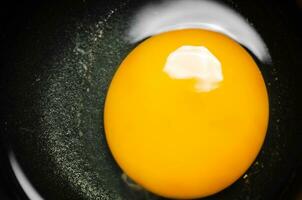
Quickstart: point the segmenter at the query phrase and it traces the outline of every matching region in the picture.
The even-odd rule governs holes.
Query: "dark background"
[[[35,22],[36,16],[41,15],[40,10],[45,11],[45,17],[44,21],[52,20],[52,13],[57,12],[64,12],[68,4],[61,1],[39,1],[29,0],[27,1],[5,1],[0,4],[0,62],[3,61],[12,49],[14,43],[18,38],[22,38],[22,33],[31,27],[28,25]],[[5,150],[5,144],[1,140],[0,153],[0,200],[15,199],[22,199],[26,197],[19,187],[9,166]],[[286,14],[290,26],[302,36],[302,1],[288,0],[281,1],[267,0],[268,4],[273,4],[282,8]],[[298,172],[293,174],[291,178],[293,184],[288,186],[284,195],[284,199],[302,200],[302,167],[300,163]],[[8,96],[3,88],[6,84],[7,80],[3,73],[0,73],[1,100],[5,99],[7,104],[10,100],[5,98]],[[1,114],[8,111],[12,105],[7,105],[5,106],[1,106]],[[77,0],[73,3],[80,7],[85,0],[81,1]],[[299,93],[296,97],[301,96]],[[5,127],[2,123],[1,127]],[[2,129],[0,133],[4,132]],[[300,88],[302,86],[296,86]],[[299,118],[301,120],[300,115]]]

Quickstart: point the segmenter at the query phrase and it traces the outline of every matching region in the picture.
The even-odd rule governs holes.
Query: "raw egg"
[[[163,197],[181,199],[189,199],[203,197],[219,192],[229,186],[242,176],[255,159],[261,148],[266,134],[269,114],[268,96],[264,80],[257,65],[249,53],[239,44],[223,34],[199,29],[188,29],[166,32],[152,37],[142,42],[123,60],[113,78],[108,91],[105,104],[104,117],[106,139],[113,156],[118,164],[125,173],[138,184],[147,190]]]

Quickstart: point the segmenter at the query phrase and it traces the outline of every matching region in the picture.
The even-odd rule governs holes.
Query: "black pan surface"
[[[121,178],[122,172],[113,159],[106,144],[102,120],[104,100],[108,86],[117,67],[122,60],[137,44],[130,44],[124,39],[125,31],[129,28],[132,14],[148,1],[129,0],[125,1],[111,1],[34,2],[9,6],[16,11],[6,15],[5,21],[1,35],[2,47],[1,59],[3,63],[1,75],[2,98],[4,102],[1,106],[4,116],[1,126],[2,134],[2,143],[6,149],[9,161],[16,159],[28,179],[41,196],[46,199],[99,199],[103,200],[112,199],[132,199],[164,199],[148,192],[131,188]],[[290,199],[293,182],[301,166],[301,114],[298,109],[301,86],[299,69],[302,65],[301,30],[302,21],[301,13],[296,2],[256,1],[240,1],[226,0],[225,3],[243,15],[256,28],[267,45],[273,61],[269,64],[258,62],[269,92],[270,106],[270,122],[265,143],[259,155],[244,177],[225,190],[206,199],[234,200],[239,199],[251,200],[270,199]],[[19,11],[20,17],[16,17]]]

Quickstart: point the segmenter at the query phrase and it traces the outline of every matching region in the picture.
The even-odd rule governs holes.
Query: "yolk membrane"
[[[268,97],[265,84],[259,68],[249,53],[237,43],[223,34],[199,29],[189,29],[167,32],[151,37],[140,44],[133,50],[129,54],[120,65],[110,85],[106,99],[104,113],[105,132],[107,141],[113,156],[123,171],[138,184],[147,190],[164,197],[180,199],[189,199],[203,197],[219,192],[233,183],[243,175],[255,159],[261,148],[265,137],[268,123],[269,111]]]

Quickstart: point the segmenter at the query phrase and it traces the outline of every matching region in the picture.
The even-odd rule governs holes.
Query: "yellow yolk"
[[[252,163],[260,150],[266,134],[269,110],[268,97],[264,81],[256,63],[246,50],[233,40],[219,33],[203,30],[189,29],[168,32],[151,37],[140,44],[126,57],[119,67],[111,83],[105,103],[104,118],[106,137],[110,149],[115,159],[124,172],[139,185],[156,194],[170,198],[196,198],[211,195],[224,189],[240,178]]]

